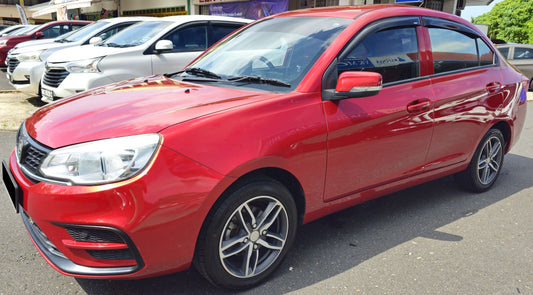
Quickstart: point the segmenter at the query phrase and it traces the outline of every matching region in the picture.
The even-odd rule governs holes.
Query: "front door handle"
[[[429,109],[431,105],[431,100],[427,98],[422,98],[424,99],[418,99],[411,102],[407,105],[407,111],[410,113],[417,113],[425,111]]]

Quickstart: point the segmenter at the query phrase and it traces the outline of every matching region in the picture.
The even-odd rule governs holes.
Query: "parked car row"
[[[34,96],[40,95],[41,79],[45,71],[45,63],[47,58],[54,53],[66,48],[96,43],[106,39],[127,27],[140,21],[150,19],[146,17],[125,18],[106,19],[93,23],[82,28],[52,40],[48,39],[21,43],[14,47],[9,53],[7,59],[7,77],[12,86],[18,90],[29,95]]]
[[[46,103],[96,87],[111,83],[138,77],[176,71],[182,68],[210,46],[225,36],[251,21],[246,19],[210,16],[173,16],[163,18],[129,17],[101,20],[52,43],[16,48],[10,52],[8,58],[7,77],[12,85],[18,90],[33,96],[39,95]]]
[[[27,41],[41,39],[54,38],[66,33],[80,28],[92,22],[86,21],[54,21],[43,24],[21,34],[20,33],[13,36],[0,37],[0,67],[6,67],[6,59],[9,51],[18,44]]]
[[[348,207],[440,177],[455,175],[459,183],[473,192],[485,192],[497,182],[506,154],[518,140],[525,122],[528,79],[505,60],[485,34],[465,20],[451,14],[411,6],[377,5],[356,7],[332,7],[280,13],[249,24],[206,51],[182,71],[133,79],[91,89],[39,109],[21,125],[9,164],[2,162],[3,180],[15,209],[20,214],[33,242],[49,264],[63,274],[84,278],[115,279],[142,278],[184,270],[194,265],[209,282],[228,289],[243,289],[259,284],[272,274],[289,252],[299,226]],[[134,76],[181,69],[181,61],[172,59],[174,54],[196,55],[237,25],[226,19],[197,17],[150,20],[130,27],[101,43],[58,51],[49,57],[43,85],[51,99],[64,88],[66,94],[127,77],[121,68],[130,69]],[[100,78],[107,70],[116,74]]]
[[[0,30],[0,37],[3,37],[13,35],[19,32],[24,31],[24,29],[28,29],[36,26],[34,25],[12,25]]]

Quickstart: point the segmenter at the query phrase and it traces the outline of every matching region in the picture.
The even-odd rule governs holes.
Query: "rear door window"
[[[507,47],[503,48],[498,48],[498,49],[503,56],[503,57],[508,58],[509,48],[510,47]]]
[[[513,59],[533,59],[533,50],[532,48],[516,47],[514,48]]]
[[[209,47],[234,31],[241,27],[241,25],[237,25],[237,24],[233,25],[219,24],[212,24],[211,27],[211,37],[209,43]]]
[[[484,65],[490,65],[494,64],[494,54],[488,46],[484,43],[482,39],[459,31],[441,28],[428,28],[431,44],[433,59],[433,65],[435,74],[472,68]]]

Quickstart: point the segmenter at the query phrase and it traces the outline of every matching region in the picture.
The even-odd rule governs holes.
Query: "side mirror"
[[[45,36],[43,32],[36,32],[34,36],[35,36],[36,39],[39,39],[44,37]]]
[[[101,42],[104,40],[100,37],[94,37],[89,40],[89,44],[96,44]]]
[[[160,40],[156,43],[155,48],[155,50],[159,52],[168,51],[173,50],[173,45],[172,41],[168,40]]]
[[[337,83],[334,96],[331,100],[338,100],[347,98],[366,97],[375,95],[379,93],[382,88],[382,78],[381,74],[373,72],[363,72],[347,71],[340,74]]]

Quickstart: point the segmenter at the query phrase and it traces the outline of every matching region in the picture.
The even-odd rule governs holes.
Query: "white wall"
[[[90,13],[99,12],[103,9],[110,10],[110,11],[118,9],[117,5],[118,4],[113,1],[105,1],[101,2],[93,2],[90,7],[82,8],[80,8],[80,12],[83,13]]]
[[[187,7],[187,0],[149,0],[151,1],[143,0],[120,0],[121,11],[136,10],[142,9],[159,8],[174,7],[183,6]]]

